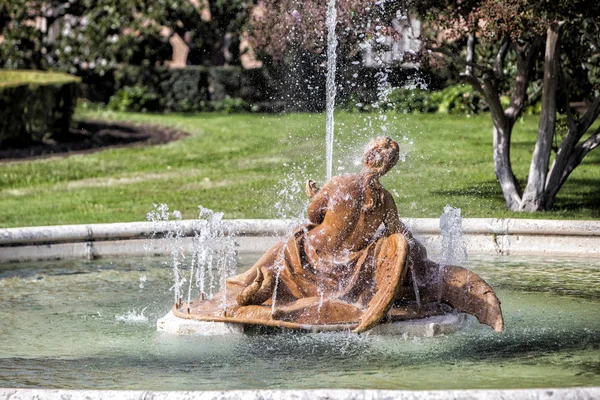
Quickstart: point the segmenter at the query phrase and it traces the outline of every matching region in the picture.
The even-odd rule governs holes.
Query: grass
[[[179,209],[185,218],[196,218],[198,205],[225,212],[225,218],[270,218],[297,215],[307,203],[303,190],[305,178],[311,178],[323,183],[325,174],[324,115],[295,113],[281,116],[269,115],[180,114],[154,115],[79,110],[77,118],[99,118],[169,125],[188,131],[192,136],[165,145],[106,149],[90,154],[60,156],[32,161],[0,162],[0,227],[129,221],[142,221],[155,203],[167,203],[171,209]],[[354,114],[341,112],[336,115],[335,173],[353,172],[360,168],[354,165],[369,138],[382,134],[382,124],[388,124],[388,134],[397,139],[406,153],[406,159],[384,178],[383,183],[394,195],[402,217],[439,217],[446,204],[461,208],[464,217],[495,217],[566,219],[596,219],[600,217],[600,151],[592,152],[574,172],[559,194],[554,212],[527,214],[507,212],[493,171],[491,121],[487,115],[471,117],[442,115],[387,115],[387,121],[374,114]],[[517,126],[513,135],[512,159],[517,176],[526,178],[537,129],[536,117],[525,117]]]

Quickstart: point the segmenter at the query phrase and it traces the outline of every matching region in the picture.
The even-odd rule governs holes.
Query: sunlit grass
[[[157,115],[79,111],[78,118],[100,118],[168,125],[190,132],[189,137],[165,145],[107,149],[90,154],[60,156],[33,161],[0,162],[0,227],[144,220],[153,203],[167,203],[171,208],[180,210],[186,218],[196,218],[198,205],[225,212],[226,218],[269,218],[300,213],[305,199],[302,190],[304,179],[311,178],[323,183],[325,175],[324,115],[295,113],[281,116],[272,115],[178,114]],[[398,165],[384,180],[384,184],[395,196],[402,217],[438,217],[446,204],[461,208],[465,217],[478,217],[596,219],[600,217],[600,152],[592,152],[575,171],[561,191],[554,212],[526,214],[507,212],[493,169],[491,122],[488,116],[409,115],[389,114],[385,122],[378,114],[336,113],[335,173],[359,171],[355,163],[369,138],[386,133],[398,140],[406,153],[406,161]],[[537,130],[537,118],[527,116],[514,130],[512,156],[515,172],[519,178],[526,179]],[[296,192],[279,193],[291,183]],[[280,208],[273,207],[279,201]]]

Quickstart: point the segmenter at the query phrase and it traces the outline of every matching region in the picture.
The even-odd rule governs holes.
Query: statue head
[[[382,176],[395,166],[399,159],[399,144],[390,138],[379,137],[373,140],[366,146],[363,158],[364,171]]]

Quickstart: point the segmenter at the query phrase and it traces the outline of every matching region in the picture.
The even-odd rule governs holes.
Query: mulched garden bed
[[[54,155],[67,155],[75,153],[89,153],[111,147],[119,147],[139,145],[156,145],[163,144],[180,139],[190,134],[176,129],[153,125],[139,124],[120,122],[93,120],[75,121],[67,136],[59,142],[53,140],[21,148],[6,148],[0,149],[0,160],[12,160],[34,158],[41,158]]]

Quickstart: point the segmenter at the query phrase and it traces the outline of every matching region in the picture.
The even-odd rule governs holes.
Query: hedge
[[[323,111],[325,104],[325,68],[314,60],[299,59],[292,65],[266,65],[262,68],[244,69],[238,66],[189,66],[180,69],[163,67],[147,68],[136,66],[119,66],[112,73],[96,77],[88,71],[84,77],[84,97],[94,101],[100,100],[109,104],[109,108],[122,111],[138,111],[161,112],[165,111],[186,112],[221,110],[274,112],[285,111]],[[377,100],[377,87],[382,69],[349,64],[338,68],[338,92],[335,101],[342,106],[349,101],[369,104]],[[400,86],[415,79],[423,80],[433,89],[444,86],[443,79],[430,72],[397,67],[387,69],[389,83],[394,86]]]
[[[24,70],[0,70],[0,145],[4,147],[8,146],[15,147],[22,146],[50,138],[56,139],[68,133],[76,103],[80,79],[66,74]]]
[[[234,107],[238,112],[250,108],[249,103],[259,103],[268,98],[268,94],[264,89],[270,87],[262,70],[245,70],[240,67],[216,67],[190,66],[180,69],[172,69],[164,67],[152,68],[142,68],[134,66],[122,66],[114,72],[115,89],[109,101],[109,107],[116,110],[126,111],[168,111],[183,112],[208,111],[216,109]]]

